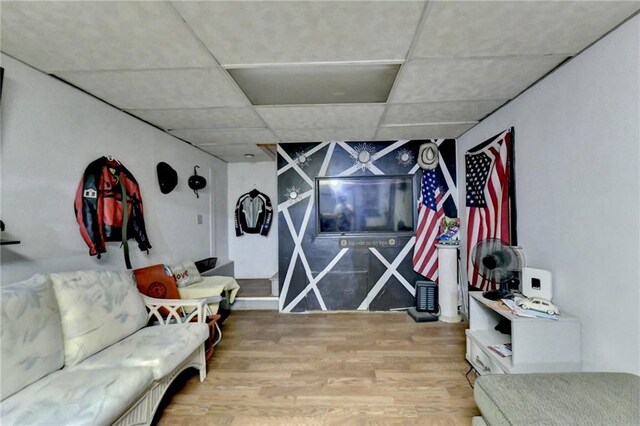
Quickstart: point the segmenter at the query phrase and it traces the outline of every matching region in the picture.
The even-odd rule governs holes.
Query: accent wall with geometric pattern
[[[418,182],[422,172],[417,162],[419,147],[426,142],[435,142],[438,146],[439,156],[438,175],[448,187],[444,203],[445,214],[457,218],[456,153],[455,139],[411,140],[359,142],[336,141],[313,143],[290,143],[278,145],[278,199],[272,201],[278,205],[279,237],[279,309],[283,312],[298,312],[324,310],[364,310],[381,311],[415,306],[415,282],[425,278],[413,271],[412,258],[415,235],[405,233],[397,235],[392,246],[375,246],[353,247],[341,241],[339,237],[317,236],[317,204],[315,198],[315,177],[397,175],[414,175]]]

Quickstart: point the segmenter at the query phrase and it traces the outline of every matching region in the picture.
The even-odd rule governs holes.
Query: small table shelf
[[[563,311],[557,320],[538,318],[517,317],[502,302],[485,299],[480,292],[471,292],[469,300],[470,306],[470,325],[466,333],[466,358],[479,374],[498,374],[546,372],[581,371],[581,328],[579,319]],[[512,353],[511,357],[502,357],[488,348],[490,345],[512,343]],[[503,334],[495,330],[495,326],[503,319],[509,321],[511,334]]]

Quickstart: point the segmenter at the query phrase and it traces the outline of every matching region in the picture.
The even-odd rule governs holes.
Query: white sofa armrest
[[[154,319],[158,321],[160,325],[166,325],[175,321],[181,323],[187,323],[196,318],[198,322],[206,322],[206,310],[207,299],[162,299],[152,298],[146,295],[142,295],[145,305],[149,310],[148,315],[148,319]],[[160,308],[165,308],[169,313],[165,318],[160,312]],[[187,314],[179,308],[189,308],[193,309]]]

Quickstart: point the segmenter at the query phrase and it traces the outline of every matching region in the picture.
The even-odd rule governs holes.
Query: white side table
[[[438,284],[438,299],[440,307],[440,313],[439,320],[444,322],[453,323],[460,322],[462,319],[458,312],[457,258],[458,248],[458,244],[437,244],[438,254],[438,273],[439,277]]]
[[[470,313],[470,321],[469,328],[466,332],[466,358],[480,375],[489,374],[531,373],[546,372],[570,372],[581,371],[581,327],[580,320],[566,312],[562,311],[557,320],[538,318],[519,317],[513,314],[502,302],[485,299],[480,291],[469,293]],[[495,352],[489,349],[490,345],[512,343],[512,357],[501,357]],[[503,319],[508,321],[511,334],[503,334],[495,330],[495,326]]]

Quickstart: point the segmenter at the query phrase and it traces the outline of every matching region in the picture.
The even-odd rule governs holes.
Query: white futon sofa
[[[126,425],[149,424],[167,388],[180,372],[190,367],[198,368],[201,382],[206,376],[204,342],[210,334],[205,321],[205,300],[162,300],[149,298],[139,294],[131,272],[81,271],[34,276],[29,280],[1,287],[1,369],[0,420],[2,425]],[[186,319],[181,317],[180,305],[195,308]],[[159,312],[160,306],[167,307],[163,318]],[[156,326],[146,326],[155,317]]]

